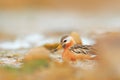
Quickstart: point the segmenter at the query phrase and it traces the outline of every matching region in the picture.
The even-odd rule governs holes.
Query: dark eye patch
[[[60,41],[61,42],[63,42],[65,39],[66,38],[70,35],[66,35],[62,37]]]
[[[67,42],[67,40],[62,41],[65,42]]]

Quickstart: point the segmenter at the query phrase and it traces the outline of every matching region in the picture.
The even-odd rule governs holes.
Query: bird
[[[71,35],[65,35],[61,38],[59,46],[53,51],[57,51],[58,50],[62,47],[64,49],[62,53],[62,57],[63,61],[71,61],[84,60],[89,59],[87,60],[95,59],[93,58],[97,56],[93,54],[95,50],[92,46],[93,45],[85,45],[77,43]]]

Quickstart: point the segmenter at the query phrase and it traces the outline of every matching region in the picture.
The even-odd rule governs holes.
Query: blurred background
[[[2,32],[10,34],[21,35],[21,34],[38,33],[43,33],[64,32],[76,31],[82,33],[97,32],[114,31],[119,31],[120,29],[120,1],[118,0],[0,0],[0,30],[1,34]]]
[[[84,80],[120,80],[120,63],[119,65],[120,57],[120,4],[120,0],[0,0],[0,80],[41,80],[39,79],[46,80]],[[95,48],[97,59],[95,60],[84,60],[79,62],[81,63],[77,65],[73,64],[73,65],[66,63],[60,63],[61,59],[61,52],[52,53],[51,50],[56,48],[60,39],[63,34],[69,34],[72,32],[78,32],[77,36],[73,35],[79,39],[79,34],[83,44],[91,45]]]

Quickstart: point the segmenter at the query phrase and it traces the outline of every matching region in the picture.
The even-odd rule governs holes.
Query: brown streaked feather
[[[92,46],[90,45],[84,45],[77,44],[73,45],[71,48],[70,46],[70,51],[77,54],[91,54],[93,49],[92,50]]]
[[[66,35],[62,37],[60,41],[60,42],[64,42],[62,41],[70,35]]]

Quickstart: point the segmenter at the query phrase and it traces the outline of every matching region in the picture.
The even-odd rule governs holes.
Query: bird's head
[[[60,43],[63,48],[67,48],[70,47],[75,44],[75,41],[72,36],[66,35],[62,37],[60,41]]]
[[[53,52],[55,52],[62,48],[64,48],[65,49],[70,47],[75,44],[75,40],[71,37],[73,36],[67,35],[66,35],[62,37],[60,41],[60,43],[56,49],[55,48]]]

